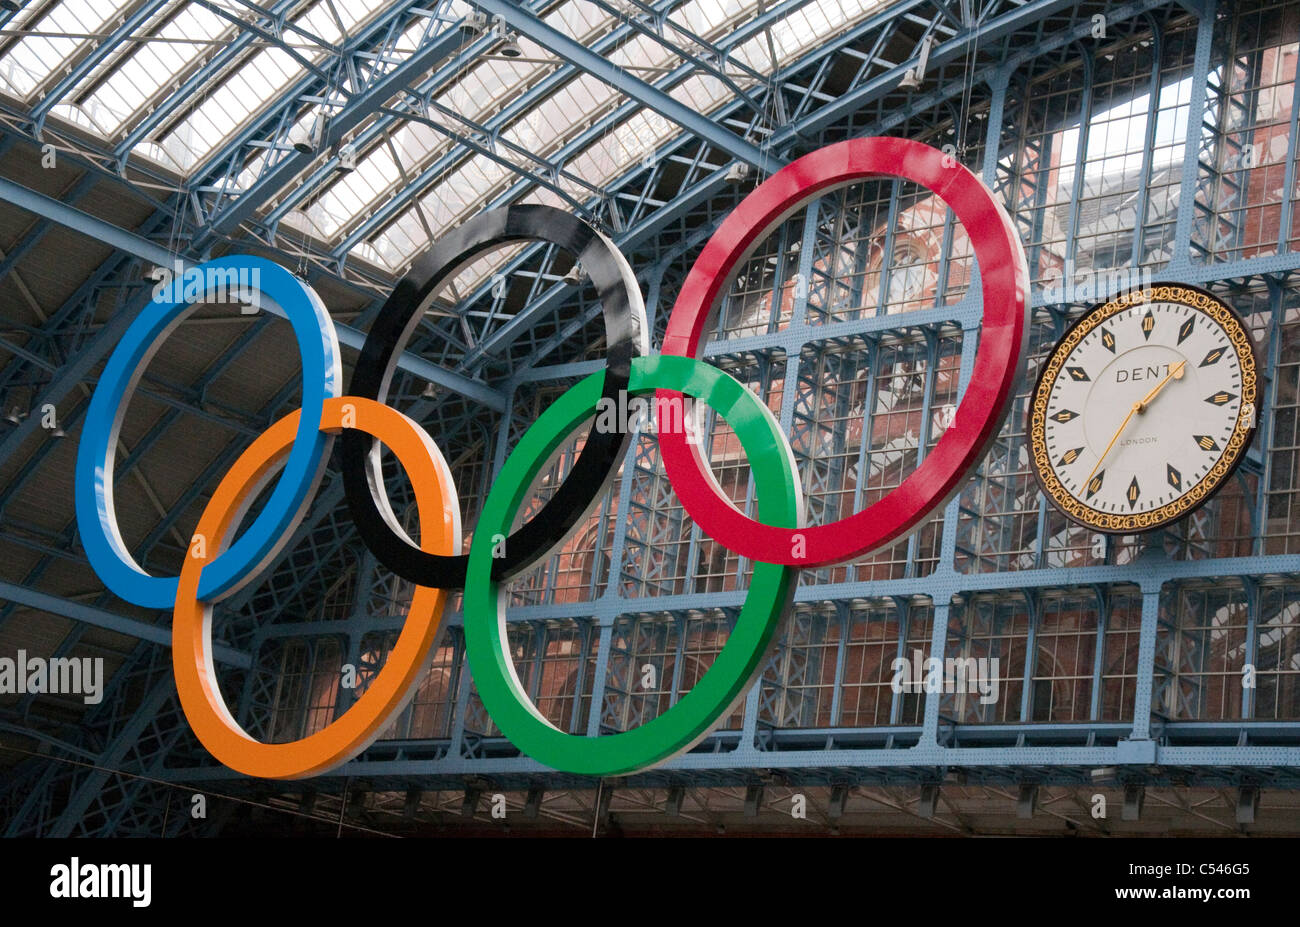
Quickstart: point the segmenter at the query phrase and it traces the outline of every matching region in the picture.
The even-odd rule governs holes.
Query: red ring
[[[877,137],[844,141],[802,156],[760,185],[726,218],[693,265],[671,313],[661,352],[697,358],[702,332],[737,269],[759,240],[817,194],[872,177],[898,177],[922,185],[940,197],[953,211],[971,240],[982,283],[983,319],[973,372],[955,418],[921,465],[896,488],[862,511],[828,525],[790,529],[764,525],[745,516],[723,494],[707,462],[683,428],[660,423],[659,442],[667,474],[686,511],[707,535],[731,550],[755,561],[813,568],[855,559],[901,539],[951,498],[997,434],[1013,395],[1025,353],[1029,328],[1028,271],[1024,252],[1009,215],[979,178],[954,159],[929,146],[903,138]],[[659,401],[682,402],[681,393],[660,389]]]

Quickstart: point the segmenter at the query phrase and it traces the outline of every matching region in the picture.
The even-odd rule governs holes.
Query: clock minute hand
[[[1113,447],[1118,438],[1134,415],[1138,413],[1144,413],[1148,405],[1171,379],[1181,379],[1185,369],[1186,361],[1180,361],[1143,399],[1135,403],[1128,414],[1122,422],[1084,482],[1085,487],[1091,480]]]
[[[1118,428],[1090,473],[1083,483],[1085,487],[1090,483],[1093,477],[1113,447],[1118,438],[1134,415],[1140,411],[1144,402],[1136,402]]]
[[[1148,405],[1160,392],[1171,379],[1181,379],[1185,370],[1186,360],[1180,362],[1171,369],[1169,374],[1163,379],[1137,404],[1136,411],[1139,413],[1144,413]]]

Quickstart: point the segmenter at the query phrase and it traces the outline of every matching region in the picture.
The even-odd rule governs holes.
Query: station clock
[[[1181,518],[1209,499],[1227,480],[1248,448],[1258,422],[1261,395],[1254,344],[1239,315],[1213,294],[1177,283],[1154,283],[1091,309],[1067,331],[1046,360],[1033,395],[1028,424],[1033,471],[1045,495],[1072,520],[1100,532],[1127,534],[1154,529]]]

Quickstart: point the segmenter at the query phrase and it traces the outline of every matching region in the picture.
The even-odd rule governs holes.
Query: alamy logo
[[[134,907],[149,907],[151,900],[151,864],[104,864],[80,863],[79,857],[71,857],[69,864],[57,864],[50,869],[51,878],[50,897],[62,899],[93,898],[130,898]]]
[[[255,312],[260,309],[261,285],[261,270],[255,266],[193,266],[187,269],[178,259],[172,268],[158,268],[152,294],[154,300],[177,304],[190,303],[235,303],[248,305]]]
[[[92,705],[100,703],[103,694],[104,664],[103,658],[51,658],[27,657],[26,650],[18,650],[16,658],[0,657],[0,695],[25,694],[82,695],[85,704]]]
[[[652,398],[628,395],[627,390],[620,390],[617,399],[603,395],[596,403],[596,414],[593,427],[600,434],[655,434],[661,432],[684,433],[689,444],[700,444],[705,431],[701,419],[703,404],[686,401],[680,396],[666,397],[656,395]]]
[[[1150,267],[1077,268],[1072,260],[1066,260],[1063,268],[1050,267],[1045,270],[1042,276],[1043,291],[1041,297],[1045,303],[1090,303],[1115,299],[1125,294],[1150,288],[1152,279]]]
[[[892,673],[891,688],[896,693],[935,693],[956,694],[960,693],[979,694],[981,704],[990,704],[997,701],[999,690],[999,658],[959,658],[951,657],[941,660],[935,657],[926,658],[923,651],[914,649],[911,662],[904,657],[895,658],[891,665]]]

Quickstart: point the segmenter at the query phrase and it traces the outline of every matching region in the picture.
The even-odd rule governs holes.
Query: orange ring
[[[221,763],[243,774],[270,779],[291,779],[316,775],[350,760],[372,743],[386,723],[408,700],[441,629],[446,592],[416,585],[405,624],[381,671],[352,706],[324,729],[297,741],[268,745],[249,736],[231,714],[219,687],[211,649],[211,602],[199,602],[196,595],[203,566],[216,558],[251,502],[293,447],[300,410],[271,425],[236,461],[204,509],[194,537],[203,539],[203,545],[192,543],[181,570],[173,623],[173,667],[182,708],[200,742]],[[430,554],[459,555],[461,546],[459,504],[451,475],[443,457],[424,430],[403,414],[374,400],[345,396],[325,400],[320,429],[331,434],[352,427],[381,440],[396,456],[413,486],[421,526],[421,548]]]

